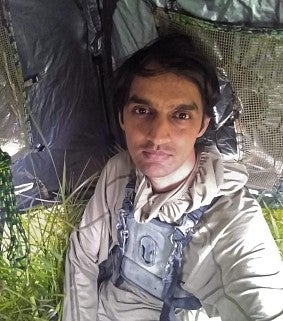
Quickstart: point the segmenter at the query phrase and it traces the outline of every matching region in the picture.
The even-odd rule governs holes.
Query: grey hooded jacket
[[[169,223],[178,221],[188,207],[192,210],[211,203],[214,197],[221,196],[217,202],[205,213],[189,246],[185,251],[181,279],[184,289],[193,294],[202,302],[203,310],[197,312],[177,311],[177,320],[206,320],[210,317],[221,316],[216,320],[233,321],[258,320],[283,320],[283,282],[282,263],[278,249],[271,235],[258,204],[245,187],[247,176],[244,165],[231,161],[225,160],[215,147],[211,146],[198,153],[196,165],[186,181],[172,191],[154,195],[149,181],[137,170],[136,194],[134,208],[136,221],[145,223],[156,217]],[[97,279],[99,271],[99,264],[107,259],[110,251],[117,243],[117,213],[121,207],[125,191],[133,165],[128,152],[123,152],[110,159],[103,170],[96,187],[95,193],[87,205],[79,228],[73,231],[66,260],[65,279],[65,293],[63,321],[158,321],[162,305],[161,301],[125,282],[118,288],[113,285],[111,281],[105,281],[97,289]]]

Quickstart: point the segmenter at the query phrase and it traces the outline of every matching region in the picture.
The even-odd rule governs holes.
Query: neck
[[[153,188],[153,192],[156,193],[168,192],[174,189],[179,185],[183,183],[185,179],[189,176],[192,171],[194,167],[195,163],[189,162],[190,163],[183,164],[181,168],[180,168],[174,172],[164,177],[158,177],[150,178],[151,183]]]

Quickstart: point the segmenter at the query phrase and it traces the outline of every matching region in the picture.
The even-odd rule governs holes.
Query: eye
[[[173,118],[175,118],[179,120],[187,120],[191,118],[191,116],[188,112],[182,111],[178,111],[180,112],[176,112],[173,114]]]
[[[143,106],[136,106],[133,108],[133,112],[138,115],[141,116],[146,116],[151,114],[151,110],[147,107]]]

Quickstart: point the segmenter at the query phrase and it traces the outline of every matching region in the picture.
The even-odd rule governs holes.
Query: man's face
[[[184,170],[188,174],[195,162],[195,152],[194,147],[196,139],[202,135],[206,129],[209,122],[209,118],[203,115],[203,106],[201,96],[197,87],[194,83],[183,77],[170,73],[164,74],[152,77],[146,77],[136,76],[133,81],[130,88],[129,97],[123,111],[123,123],[120,116],[120,124],[125,133],[128,150],[136,166],[150,179],[171,177],[170,174],[184,176]]]

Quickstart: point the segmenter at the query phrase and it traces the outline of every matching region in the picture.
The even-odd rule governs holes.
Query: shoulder
[[[93,194],[87,205],[84,217],[84,221],[85,225],[91,222],[97,221],[97,216],[104,219],[99,221],[105,223],[111,215],[117,214],[117,209],[121,206],[124,195],[124,190],[127,183],[129,179],[132,168],[132,162],[130,157],[127,151],[123,151],[115,155],[108,160],[100,175]],[[110,226],[110,222],[106,223]]]
[[[106,165],[103,170],[101,175],[106,177],[107,185],[112,184],[113,184],[113,182],[122,178],[128,178],[131,172],[134,168],[134,166],[128,151],[123,151],[115,155],[107,161]]]
[[[264,262],[268,258],[269,262],[268,265],[273,264],[272,268],[277,267],[281,260],[278,249],[265,219],[262,212],[261,208],[255,198],[250,194],[246,188],[244,188],[230,195],[221,197],[205,217],[204,224],[204,228],[209,234],[209,241],[215,256],[223,266],[229,266],[233,260],[239,260],[238,266],[242,266],[242,264],[246,267],[250,261],[258,262]],[[225,251],[225,256],[222,255]]]
[[[270,316],[275,315],[282,310],[282,263],[279,251],[264,218],[259,204],[247,190],[243,188],[227,196],[223,195],[207,212],[200,227],[191,243],[191,261],[195,262],[199,274],[203,280],[203,288],[198,288],[200,295],[204,298],[204,304],[213,302],[222,316],[230,311],[240,312],[237,307],[241,306],[247,318],[257,316]],[[209,297],[206,293],[212,293],[216,288],[222,290]],[[235,316],[233,320],[238,320],[243,318]],[[272,309],[268,302],[273,302]],[[228,316],[223,319],[228,320]]]
[[[108,204],[109,209],[111,213],[116,213],[118,208],[121,207],[122,202],[125,194],[125,188],[130,178],[132,173],[135,169],[134,165],[128,152],[126,151],[122,151],[109,159],[100,176],[98,184],[95,193],[96,195],[103,194],[104,201]]]
[[[242,189],[246,184],[248,180],[248,174],[245,165],[239,162],[220,153],[216,146],[213,145],[209,146],[205,146],[201,153],[200,152],[199,171],[200,175],[206,177],[208,181],[213,181],[217,190],[218,190],[220,195],[227,195],[235,192]]]
[[[244,187],[227,195],[220,196],[217,201],[208,211],[205,219],[209,229],[211,224],[211,233],[217,235],[218,240],[225,235],[234,231],[234,229],[241,229],[241,233],[235,233],[236,238],[245,237],[244,232],[250,231],[254,234],[256,227],[264,229],[268,228],[257,200],[250,194],[246,187]]]
[[[127,150],[126,150],[118,153],[112,157],[107,161],[106,167],[109,169],[118,169],[122,171],[128,171],[130,167],[131,169],[133,165],[131,159],[131,158]]]

